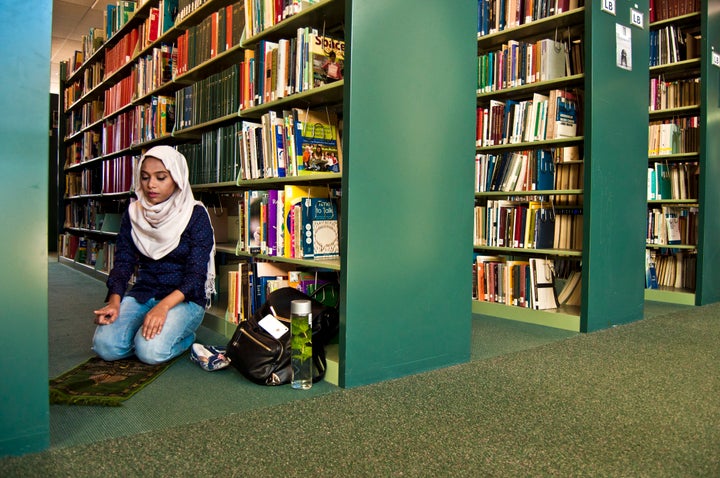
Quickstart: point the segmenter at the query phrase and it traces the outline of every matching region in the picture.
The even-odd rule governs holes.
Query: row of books
[[[581,68],[571,54],[571,48],[581,48],[582,43],[578,40],[566,43],[547,38],[531,42],[510,40],[497,50],[488,52],[478,56],[478,78],[477,93],[484,93],[506,89],[537,82],[550,80],[583,72]]]
[[[177,0],[160,0],[159,7],[150,8],[147,19],[126,34],[115,44],[104,51],[103,63],[97,62],[103,66],[105,78],[106,79],[138,55],[142,51],[157,41],[161,35],[174,26],[174,21],[177,4]]]
[[[570,137],[578,135],[578,122],[580,115],[580,100],[576,92],[557,89],[553,89],[547,95],[540,93],[533,93],[533,99],[520,101],[509,99],[502,100],[490,99],[488,107],[477,107],[476,143],[478,147],[537,141]]]
[[[136,82],[132,73],[119,81],[104,91],[104,110],[103,112],[106,117],[111,115],[129,105],[132,101],[136,91]]]
[[[213,12],[198,24],[189,27],[178,37],[175,50],[176,60],[173,64],[172,77],[175,78],[241,43],[245,25],[244,1],[238,1]]]
[[[247,29],[247,36],[251,37],[256,35],[288,18],[301,12],[314,4],[319,3],[321,0],[244,0]]]
[[[110,38],[128,22],[137,8],[144,3],[144,1],[124,0],[118,0],[114,4],[109,2],[104,13],[103,26],[106,34],[106,38]]]
[[[680,251],[675,252],[652,250],[646,250],[646,287],[650,289],[657,289],[661,287],[665,287],[683,289],[690,291],[695,290],[696,282],[697,256],[694,252]]]
[[[122,212],[106,212],[107,207],[112,207],[113,210],[117,211],[120,206],[124,208],[128,205],[123,201],[109,205],[106,201],[100,201],[96,199],[89,199],[85,201],[72,201],[67,203],[65,209],[65,214],[64,227],[90,230],[111,233],[118,233],[119,231]]]
[[[178,145],[177,149],[186,157],[188,163],[190,184],[210,184],[236,181],[238,176],[240,164],[239,141],[240,130],[241,126],[239,122],[234,123],[211,130],[202,133],[200,143],[189,143]]]
[[[66,161],[64,167],[68,167],[82,163],[91,159],[99,157],[102,152],[101,134],[97,131],[88,130],[83,133],[81,138],[66,144],[65,155]]]
[[[236,64],[176,91],[175,96],[175,123],[174,130],[178,131],[229,115],[237,114],[239,105],[239,66]]]
[[[660,207],[653,207],[648,210],[646,244],[667,245],[669,246],[681,244],[686,245],[697,245],[698,214],[699,208],[696,206],[668,206],[664,205]]]
[[[134,86],[133,95],[133,99],[144,96],[152,91],[157,89],[172,80],[172,72],[175,53],[175,48],[171,45],[162,45],[151,50],[146,54],[138,58],[133,67],[133,74],[132,72]]]
[[[135,160],[132,156],[122,156],[101,161],[79,171],[69,171],[65,176],[65,196],[70,197],[82,195],[93,195],[129,192],[133,186],[132,182],[133,176],[132,172]]]
[[[66,131],[73,132],[78,131],[82,128],[86,128],[98,122],[104,118],[104,100],[100,98],[89,101],[81,106],[83,107],[79,111],[73,110],[71,114],[75,115],[80,114],[80,123],[79,127],[74,127],[74,129],[69,129]]]
[[[78,263],[93,267],[95,270],[107,273],[111,270],[114,264],[114,259],[115,243],[112,241],[106,241],[96,240],[86,237],[65,233],[59,235],[58,242],[58,251],[61,256],[72,260]]]
[[[145,35],[145,42],[143,46],[146,46],[154,42],[175,25],[179,9],[179,4],[178,0],[160,0],[157,7],[151,7],[147,19],[145,23],[147,31]]]
[[[285,185],[283,189],[255,190],[244,190],[242,201],[239,206],[240,216],[239,249],[249,253],[301,259],[322,259],[337,258],[339,253],[339,213],[336,199],[328,187],[314,186]]]
[[[555,163],[556,170],[555,177],[555,188],[558,190],[579,189],[583,189],[584,173],[584,162],[577,162],[573,163]],[[557,194],[550,197],[557,206],[575,206],[583,204],[583,196],[576,194]]]
[[[83,76],[81,82],[83,95],[87,94],[103,82],[104,76],[104,66],[103,62],[94,62],[83,71]]]
[[[575,9],[584,4],[584,0],[478,0],[478,37],[516,27],[554,15],[559,14]]]
[[[102,127],[102,155],[106,155],[128,149],[135,143],[140,142],[140,138],[133,137],[136,132],[136,118],[135,110],[133,109],[104,121]]]
[[[701,0],[650,0],[649,3],[650,22],[660,21],[699,11]]]
[[[652,156],[683,153],[691,153],[699,151],[700,139],[699,117],[681,117],[660,121],[653,121],[649,123],[648,150],[648,155]]]
[[[583,233],[582,228],[582,208],[556,208],[552,204],[535,201],[525,203],[503,200],[489,200],[486,205],[475,206],[474,235],[475,244],[479,246],[516,248],[517,249],[560,249],[581,250]]]
[[[101,194],[102,190],[102,185],[101,172],[99,168],[88,168],[87,170],[68,172],[65,176],[65,197],[70,197],[93,194]]]
[[[107,79],[113,74],[128,63],[129,63],[139,50],[140,28],[134,28],[123,36],[113,45],[104,50],[104,69],[105,79]]]
[[[85,91],[81,80],[77,80],[73,82],[65,85],[63,92],[64,103],[66,110],[70,108],[74,104],[85,94]]]
[[[100,49],[106,40],[106,31],[100,27],[91,27],[88,32],[88,34],[81,35],[82,47],[82,59],[81,64],[85,61],[83,60],[90,58],[94,53]],[[78,64],[76,68],[80,66]]]
[[[302,27],[297,29],[297,35],[292,38],[275,41],[262,40],[252,49],[246,49],[241,64],[241,108],[245,109],[267,103],[287,96],[331,83],[342,79],[344,70],[345,42],[339,39],[320,35],[316,29]]]
[[[175,119],[175,98],[166,96],[153,96],[145,103],[136,105],[133,109],[116,117],[105,120],[98,131],[94,128],[83,132],[82,138],[68,143],[66,150],[66,167],[76,164],[124,149],[139,143],[163,137],[171,134]]]
[[[507,152],[496,155],[488,154],[476,154],[475,192],[486,192],[499,191],[511,192],[541,191],[547,196],[547,191],[558,190],[573,190],[582,189],[583,183],[584,166],[582,162],[570,163],[557,162],[558,150],[548,149]],[[582,197],[575,194],[557,194],[552,196],[558,205],[573,205],[582,203]]]
[[[580,271],[574,271],[568,280],[563,282],[562,288],[558,294],[553,260],[544,258],[530,258],[526,260],[514,260],[499,256],[485,256],[479,255],[475,257],[474,270],[474,291],[476,300],[539,310],[555,309],[562,305],[579,305],[581,293],[581,275]]]
[[[657,111],[688,106],[696,106],[700,104],[700,78],[694,78],[671,81],[664,81],[662,77],[652,77],[650,80],[650,111]]]
[[[148,141],[166,136],[171,134],[175,123],[175,98],[168,96],[152,96],[149,103],[141,104],[135,106],[134,125],[134,131],[132,132],[133,144]]]
[[[295,109],[283,111],[281,115],[273,111],[264,114],[259,123],[247,121],[237,122],[202,133],[201,142],[178,145],[178,149],[186,156],[189,166],[191,184],[207,184],[275,177],[285,177],[324,172],[341,172],[341,153],[339,123],[336,114],[329,110],[306,110]]]
[[[556,189],[555,149],[539,149],[537,150],[525,150],[509,152],[505,152],[498,154],[476,154],[475,164],[476,168],[475,192],[502,191],[510,192],[517,191],[546,191]]]
[[[66,124],[68,135],[74,134],[128,106],[134,99],[157,86],[158,80],[162,81],[163,72],[158,69],[162,67],[162,61],[157,61],[153,59],[167,54],[160,49],[156,49],[149,55],[150,59],[139,59],[131,74],[125,77],[104,91],[103,98],[90,101],[84,104],[81,110],[69,112]],[[147,69],[148,63],[151,69]]]
[[[339,122],[336,113],[330,109],[316,110],[294,108],[280,112],[271,111],[263,115],[259,124],[243,120],[240,133],[239,164],[238,180],[244,180],[271,177],[284,177],[323,172],[340,173],[342,156]]]
[[[700,57],[700,38],[693,33],[683,31],[679,26],[673,25],[669,25],[658,29],[650,30],[649,35],[650,63],[650,67],[669,64]]]
[[[235,324],[247,319],[251,315],[265,302],[267,295],[275,290],[285,287],[293,287],[309,295],[317,294],[323,286],[337,283],[337,274],[333,272],[321,271],[307,271],[299,269],[293,265],[279,263],[261,262],[253,261],[220,267],[219,279],[225,280],[225,286],[217,287],[221,295],[227,294],[227,299],[220,297],[220,303],[227,303],[225,318],[228,322]]]
[[[680,200],[693,199],[697,201],[699,192],[699,167],[698,163],[675,163],[657,162],[648,168],[647,192],[648,200]]]

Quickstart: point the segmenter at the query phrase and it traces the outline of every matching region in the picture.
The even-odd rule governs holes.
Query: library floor
[[[0,476],[183,476],[220,473],[232,476],[298,476],[308,474],[327,476],[720,476],[720,303],[698,308],[648,303],[645,320],[601,332],[579,334],[478,316],[474,318],[472,359],[469,363],[346,391],[322,382],[305,393],[287,387],[269,388],[252,385],[230,370],[208,373],[183,358],[122,407],[51,406],[51,448],[43,453],[0,459]],[[90,356],[89,343],[94,329],[88,314],[104,296],[104,284],[51,260],[49,267],[50,376],[55,376]],[[225,342],[224,337],[202,328],[198,340],[207,343]]]

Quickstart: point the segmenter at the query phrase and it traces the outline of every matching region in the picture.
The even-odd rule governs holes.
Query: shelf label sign
[[[630,21],[631,25],[638,27],[642,29],[644,28],[644,14],[638,10],[631,8],[630,11]]]
[[[616,15],[616,0],[602,0],[602,3],[601,10],[613,15]]]
[[[716,67],[720,68],[720,53],[719,53],[716,51],[712,51],[711,57],[712,55],[711,61],[712,65]]]

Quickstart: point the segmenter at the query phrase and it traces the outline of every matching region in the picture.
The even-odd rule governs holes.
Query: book
[[[567,91],[558,89],[550,90],[548,104],[548,118],[546,135],[548,139],[553,139],[569,137],[577,136],[578,112],[579,112],[578,99],[574,93]]]
[[[550,208],[543,207],[535,211],[535,227],[533,244],[535,249],[548,249],[553,248],[556,220],[556,216],[554,210]]]
[[[667,232],[667,244],[682,244],[681,235],[679,221],[679,215],[675,208],[668,207],[664,206],[663,210]]]
[[[580,271],[573,271],[570,276],[566,281],[562,289],[558,295],[557,300],[560,305],[580,305],[579,302],[575,302],[578,294],[576,290],[581,288],[581,277],[582,275]]]
[[[297,246],[299,238],[296,235],[296,222],[299,226],[302,222],[301,213],[296,216],[296,207],[301,211],[300,203],[302,199],[308,197],[325,198],[329,197],[329,191],[327,187],[319,186],[313,186],[291,185],[289,184],[284,186],[283,223],[282,227],[283,241],[282,256],[291,258],[300,257],[301,254]]]
[[[335,257],[339,256],[339,238],[338,213],[335,201],[331,198],[316,198],[308,197],[301,200],[302,209],[303,251],[303,258],[310,258],[317,259]]]
[[[554,189],[555,167],[552,152],[547,150],[538,150],[535,152],[536,162],[536,170],[537,180],[533,189],[542,191]]]
[[[646,288],[651,289],[658,289],[659,287],[655,258],[655,254],[653,251],[646,249],[645,254],[646,281]]]
[[[329,37],[311,33],[309,36],[309,61],[311,66],[312,76],[312,87],[318,87],[336,81],[343,79],[344,69],[345,47],[345,41]]]
[[[263,228],[262,213],[263,191],[253,190],[244,192],[245,200],[244,202],[246,210],[244,215],[246,219],[245,233],[245,237],[244,241],[246,250],[251,253],[259,253],[263,251]]]
[[[532,295],[532,308],[536,310],[541,310],[557,308],[559,306],[554,286],[555,282],[554,267],[552,259],[534,258],[530,258],[531,291]]]
[[[294,139],[298,174],[311,174],[315,172],[341,172],[341,154],[338,146],[339,142],[338,131],[338,121],[336,113],[328,109],[320,110],[300,109],[296,107],[293,111],[295,132]]]
[[[540,81],[544,81],[562,77],[566,75],[566,64],[565,45],[561,42],[556,41],[552,39],[542,39],[540,42]]]
[[[495,302],[496,281],[495,283],[495,271],[497,268],[497,264],[504,263],[505,259],[501,256],[483,255],[476,255],[475,262],[477,286],[477,292],[478,300],[482,301]]]

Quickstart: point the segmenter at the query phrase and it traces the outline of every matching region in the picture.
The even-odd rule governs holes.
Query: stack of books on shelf
[[[229,322],[236,324],[246,319],[265,302],[266,296],[275,290],[285,287],[293,287],[309,295],[313,294],[325,285],[337,283],[337,273],[325,271],[310,271],[300,270],[295,265],[265,262],[241,263],[221,267],[220,281],[224,282],[218,290],[221,295],[227,294],[227,298],[223,297],[219,301],[227,304],[225,319]]]
[[[339,256],[339,214],[337,200],[328,187],[316,186],[285,185],[283,189],[253,190],[244,190],[240,210],[239,250],[253,254],[300,259],[320,260],[335,259]]]
[[[298,93],[338,81],[343,79],[345,48],[345,42],[341,39],[319,34],[317,30],[309,27],[297,28],[297,36],[276,41],[260,40],[253,49],[246,49],[241,64],[241,108],[245,109],[268,103]]]
[[[532,258],[524,260],[516,260],[501,256],[490,256],[476,255],[473,273],[474,284],[473,291],[475,300],[537,310],[555,309],[563,305],[579,305],[581,292],[581,271],[571,270],[567,278],[559,280],[555,271],[555,262],[561,262],[542,258]]]
[[[521,26],[547,17],[564,13],[584,5],[584,0],[480,0],[478,4],[478,36],[494,33]]]

